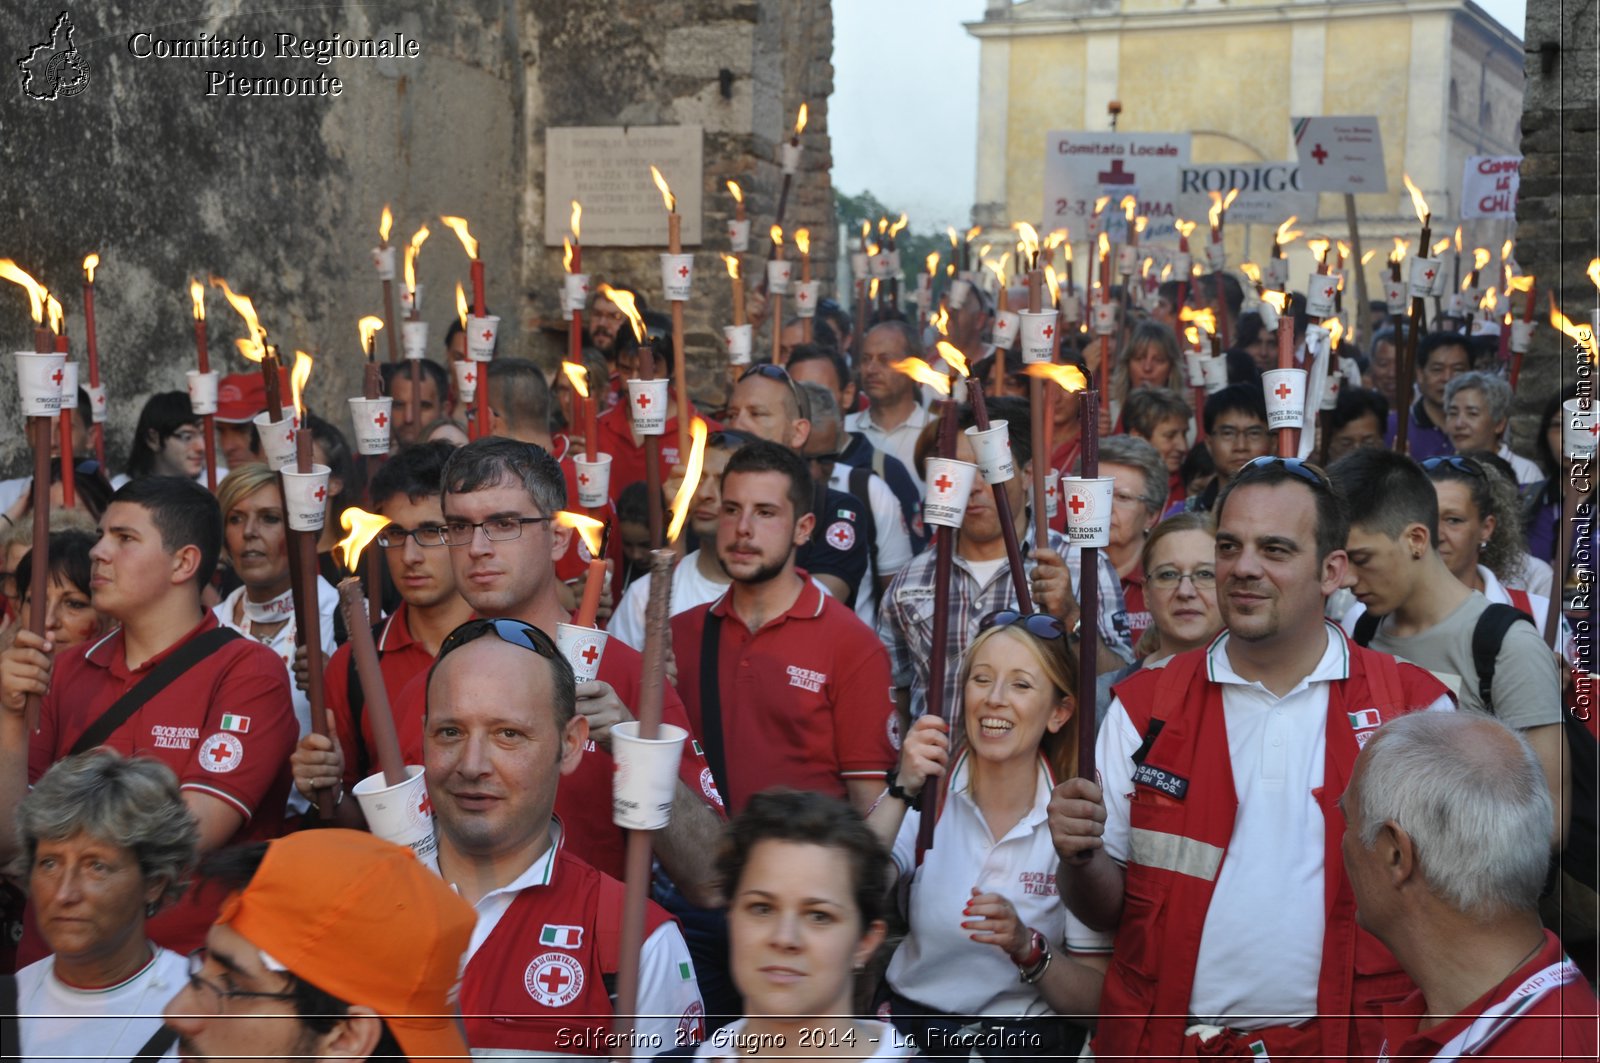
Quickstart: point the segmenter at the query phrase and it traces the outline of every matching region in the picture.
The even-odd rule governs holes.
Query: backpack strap
[[[862,504],[862,531],[868,541],[871,574],[869,590],[875,610],[881,607],[881,595],[878,579],[881,575],[878,565],[877,529],[870,496],[870,482],[874,473],[870,468],[852,467],[848,479],[848,492]]]
[[[1514,608],[1532,617],[1534,612],[1530,595],[1526,590],[1514,588],[1505,588],[1511,604]]]
[[[196,636],[180,646],[112,704],[82,732],[67,754],[74,755],[99,747],[142,707],[201,660],[235,639],[242,637],[237,631],[220,625]]]
[[[1350,634],[1351,640],[1358,646],[1367,647],[1375,634],[1382,619],[1369,610],[1363,612],[1357,619]]]
[[[177,1040],[178,1032],[163,1022],[131,1059],[128,1063],[155,1063],[167,1055]]]
[[[702,631],[699,670],[700,727],[705,758],[719,792],[725,795],[732,793],[727,787],[726,765],[721,710],[719,669],[721,616],[717,615],[714,602],[712,608],[708,609]]]
[[[1513,624],[1523,620],[1538,629],[1531,616],[1509,605],[1496,603],[1488,605],[1474,626],[1471,646],[1474,665],[1478,675],[1478,692],[1485,710],[1493,714],[1492,682],[1495,671],[1497,657],[1505,636]]]

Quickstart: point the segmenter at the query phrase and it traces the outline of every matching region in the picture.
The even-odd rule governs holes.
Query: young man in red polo
[[[782,444],[756,440],[732,454],[722,478],[722,506],[715,547],[733,584],[714,602],[675,616],[671,623],[681,692],[731,808],[738,811],[754,793],[776,785],[846,797],[864,815],[883,791],[883,778],[897,761],[898,735],[887,652],[849,606],[825,594],[795,568],[795,550],[814,533],[811,476],[804,460]]]
[[[116,493],[101,522],[101,538],[91,552],[93,607],[121,625],[113,634],[55,657],[49,641],[24,629],[0,659],[0,860],[14,855],[13,819],[27,785],[67,754],[104,745],[126,755],[160,759],[178,775],[186,803],[198,823],[202,853],[241,841],[271,839],[281,831],[290,778],[288,760],[298,734],[286,673],[277,657],[263,645],[222,630],[200,599],[221,551],[222,521],[216,498],[196,483],[176,477],[151,477],[131,482]],[[152,939],[180,953],[200,945],[218,899],[194,890],[149,923]],[[38,730],[27,732],[26,702],[34,694],[43,698]],[[23,941],[23,961],[42,955]]]

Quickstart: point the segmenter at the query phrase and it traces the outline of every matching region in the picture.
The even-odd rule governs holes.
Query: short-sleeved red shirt
[[[897,763],[898,736],[889,659],[883,645],[849,607],[824,594],[808,578],[792,608],[752,633],[730,608],[730,594],[675,616],[671,622],[682,693],[695,734],[702,734],[700,667],[702,635],[709,612],[722,618],[718,667],[729,808],[736,812],[757,792],[777,785],[847,797],[846,779],[880,777]]]
[[[355,741],[351,698],[352,650],[347,643],[337,649],[324,672],[324,700],[333,714],[336,733],[344,759],[344,787],[347,794],[356,783],[378,770],[376,742],[371,724],[371,702],[363,697],[361,717],[361,743]],[[375,640],[386,692],[391,702],[416,676],[426,673],[435,658],[409,633],[408,606],[403,602],[381,626]]]
[[[163,762],[177,775],[181,788],[223,801],[246,817],[232,843],[270,840],[281,833],[291,777],[289,759],[299,735],[286,668],[273,650],[243,636],[229,642],[195,664],[133,714],[103,745],[127,756],[143,756]],[[92,722],[179,646],[218,625],[208,610],[200,623],[170,648],[131,671],[127,665],[121,629],[93,643],[71,649],[57,661],[30,748],[28,774],[30,786],[67,753]],[[219,896],[206,903],[200,890],[194,891],[149,922],[149,936],[158,943],[180,953],[200,945],[213,919]]]
[[[647,474],[646,447],[634,442],[629,411],[623,402],[596,418],[597,452],[611,454],[612,459],[608,488],[609,497],[614,503],[628,484],[645,481]],[[668,419],[661,441],[661,471],[663,482],[673,466],[679,463],[677,417]],[[722,426],[696,411],[693,415],[705,420],[710,431],[717,431]],[[569,490],[576,490],[569,483]]]
[[[618,879],[625,875],[625,832],[612,822],[612,778],[615,760],[590,739],[575,772],[560,779],[554,812],[567,826],[567,846],[585,862]],[[620,700],[632,710],[640,703],[643,656],[622,642],[608,640],[596,678],[612,686]],[[423,726],[427,681],[426,672],[410,681],[394,701],[401,747],[408,764],[423,764]],[[683,751],[678,775],[686,786],[720,814],[724,806],[698,743],[692,741]],[[664,689],[662,722],[685,728],[694,738],[683,703],[670,683]]]

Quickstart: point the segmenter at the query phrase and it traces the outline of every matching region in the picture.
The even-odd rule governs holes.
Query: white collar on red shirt
[[[1300,690],[1311,683],[1339,681],[1349,678],[1349,649],[1343,631],[1331,622],[1324,620],[1328,646],[1310,673],[1303,677],[1290,694]],[[1219,684],[1248,686],[1257,685],[1257,681],[1243,679],[1233,668],[1226,652],[1226,645],[1229,633],[1225,628],[1213,640],[1206,650],[1208,679]]]
[[[550,827],[551,844],[541,856],[511,882],[488,892],[477,902],[480,906],[491,899],[501,895],[514,894],[528,888],[549,885],[553,877],[554,865],[564,841],[564,830],[559,818],[552,817]],[[422,860],[437,874],[441,874],[437,845]],[[452,889],[457,888],[451,883]]]
[[[795,569],[804,584],[794,604],[782,614],[767,621],[763,628],[769,627],[778,622],[790,619],[815,619],[822,614],[827,599],[821,589],[804,570]],[[732,616],[731,587],[712,603],[710,611],[721,617]]]

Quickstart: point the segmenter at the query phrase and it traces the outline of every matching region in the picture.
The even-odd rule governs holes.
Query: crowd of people
[[[725,401],[682,410],[673,392],[656,468],[620,394],[642,372],[671,373],[670,324],[638,294],[643,335],[605,294],[584,310],[595,441],[560,368],[500,353],[484,373],[491,427],[477,434],[446,367],[466,354],[459,326],[417,374],[384,366],[394,445],[385,459],[359,461],[337,425],[309,414],[317,462],[332,469],[314,603],[297,601],[283,491],[251,420],[268,405],[260,373],[224,377],[215,418],[218,488],[207,490],[205,424],[180,391],[148,398],[120,473],[78,462],[73,508],[52,494],[45,631],[31,631],[30,482],[0,482],[6,613],[0,662],[0,858],[13,868],[3,890],[9,1052],[44,1059],[760,1056],[1414,1059],[1596,1057],[1594,736],[1563,710],[1600,670],[1588,626],[1548,604],[1591,576],[1592,519],[1560,557],[1558,527],[1586,507],[1552,396],[1528,456],[1509,445],[1510,392],[1494,350],[1445,317],[1419,338],[1412,398],[1392,403],[1406,326],[1373,309],[1370,345],[1332,352],[1346,385],[1315,428],[1314,460],[1276,457],[1260,380],[1277,349],[1231,273],[1128,301],[1112,358],[1074,327],[1059,359],[1105,379],[1104,410],[1060,388],[1040,407],[1016,350],[994,343],[995,297],[976,283],[944,296],[945,335],[992,389],[985,414],[1007,428],[1016,476],[975,482],[943,567],[921,509],[944,401],[961,429],[980,421],[895,367],[914,357],[944,369],[933,331],[886,299],[853,316],[826,299],[814,318],[764,321],[769,302],[751,293],[753,319],[780,331],[779,358],[730,371]],[[612,822],[613,738],[644,697],[652,519],[685,477],[676,424],[696,417],[709,428],[672,579],[664,721],[688,732],[666,827],[651,834],[654,867],[639,957],[621,954],[628,832]],[[334,585],[352,573],[334,546],[348,506],[381,516],[377,658],[404,760],[421,773],[433,837],[413,851],[373,837],[355,789],[380,769],[373,693],[361,681]],[[611,457],[601,624],[610,636],[593,679],[581,681],[553,638],[577,607],[591,555],[558,512],[577,508],[578,458],[589,442]],[[1036,524],[1031,473],[1079,474],[1088,431],[1113,494],[1108,546],[1087,555],[1068,535],[1065,505]],[[1227,383],[1185,379],[1179,301],[1210,309],[1231,326]],[[614,1022],[618,977],[636,977],[636,1016]],[[327,726],[313,728],[310,671],[320,670]],[[1095,661],[1096,703],[1080,704],[1079,667]],[[322,644],[308,646],[296,609],[316,609]],[[1093,778],[1080,776],[1080,734],[1094,733]],[[88,401],[66,427],[87,454]],[[1035,417],[1050,417],[1050,453],[1035,453]],[[1399,418],[1409,418],[1409,454],[1392,450]],[[1010,521],[1025,572],[1012,573]]]

